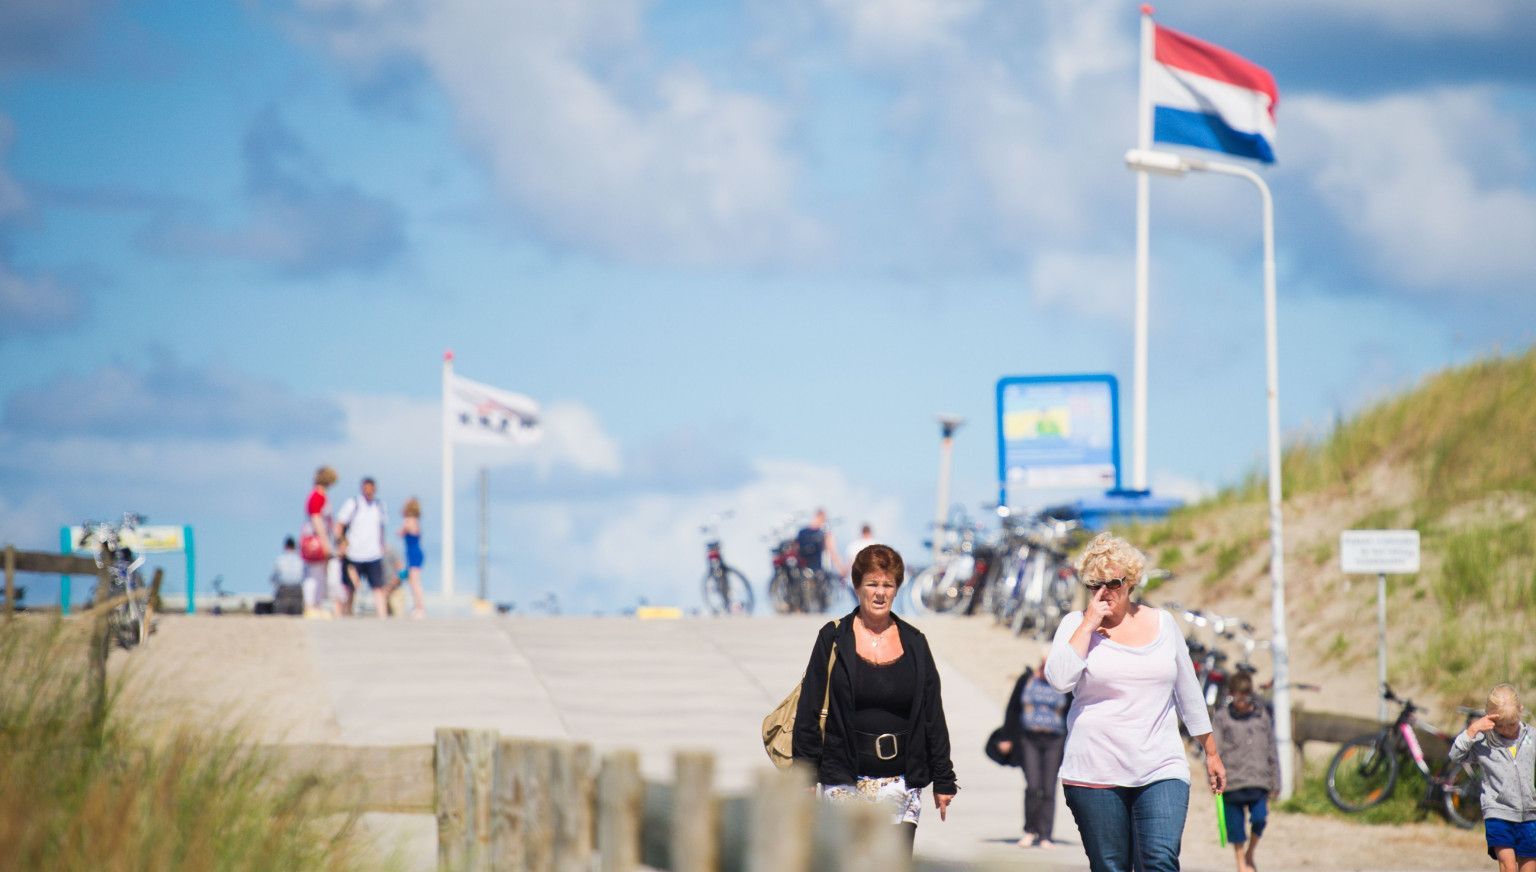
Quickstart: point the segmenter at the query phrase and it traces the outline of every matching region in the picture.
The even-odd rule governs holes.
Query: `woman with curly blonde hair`
[[[1075,694],[1067,718],[1067,736],[1060,777],[1093,872],[1168,872],[1179,869],[1180,843],[1188,808],[1190,770],[1178,732],[1178,719],[1205,750],[1208,785],[1218,795],[1225,787],[1225,770],[1211,732],[1211,723],[1183,636],[1168,613],[1134,602],[1131,594],[1145,572],[1146,558],[1126,540],[1105,532],[1092,540],[1078,559],[1079,578],[1091,595],[1085,610],[1065,616],[1057,631],[1045,667],[1046,678],[1059,692]]]

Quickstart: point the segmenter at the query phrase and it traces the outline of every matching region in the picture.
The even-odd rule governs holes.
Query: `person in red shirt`
[[[328,600],[327,563],[336,553],[332,522],[329,510],[327,490],[338,480],[337,472],[329,466],[321,466],[315,473],[314,486],[306,501],[306,520],[301,532],[301,555],[304,560],[303,592],[306,611],[320,609]],[[333,609],[340,604],[330,603]]]

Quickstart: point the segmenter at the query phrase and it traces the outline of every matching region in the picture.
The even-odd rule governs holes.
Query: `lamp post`
[[[942,533],[946,518],[949,499],[950,475],[954,432],[964,423],[965,419],[955,415],[941,414],[936,416],[941,428],[940,462],[934,531],[932,537],[932,559],[937,563],[942,543]]]
[[[1272,643],[1275,727],[1281,773],[1281,798],[1290,798],[1294,789],[1294,759],[1291,749],[1291,712],[1283,562],[1282,492],[1278,392],[1278,369],[1273,215],[1272,194],[1261,176],[1246,167],[1139,148],[1125,153],[1126,166],[1136,171],[1181,178],[1192,170],[1245,178],[1257,187],[1261,196],[1263,228],[1263,264],[1267,370],[1269,513],[1271,548],[1270,570],[1272,586]],[[1146,269],[1145,263],[1138,261],[1138,272]]]

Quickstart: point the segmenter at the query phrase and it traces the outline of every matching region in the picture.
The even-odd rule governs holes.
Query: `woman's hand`
[[[947,809],[954,797],[953,793],[948,795],[935,793],[934,796],[936,807],[940,815],[941,821],[947,820]]]
[[[1097,630],[1111,613],[1110,603],[1102,590],[1099,595],[1095,595],[1090,601],[1084,611],[1083,625],[1091,631]]]
[[[998,744],[998,750],[1005,755],[1010,754],[1013,748],[1013,742],[1010,740],[1001,740]]]
[[[1207,753],[1205,762],[1208,780],[1212,793],[1217,794],[1223,793],[1226,787],[1227,779],[1224,765],[1218,753]]]

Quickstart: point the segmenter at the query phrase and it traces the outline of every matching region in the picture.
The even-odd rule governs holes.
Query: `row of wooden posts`
[[[641,777],[637,753],[619,749],[597,757],[588,744],[506,738],[491,730],[438,729],[433,762],[439,869],[546,872],[628,872],[642,867],[683,872],[844,872],[899,872],[913,868],[888,807],[863,802],[827,803],[816,801],[809,773],[797,769],[762,771],[749,797],[720,797],[714,790],[715,759],[711,752],[677,752],[672,784],[647,783]],[[923,870],[959,868],[924,862]]]

